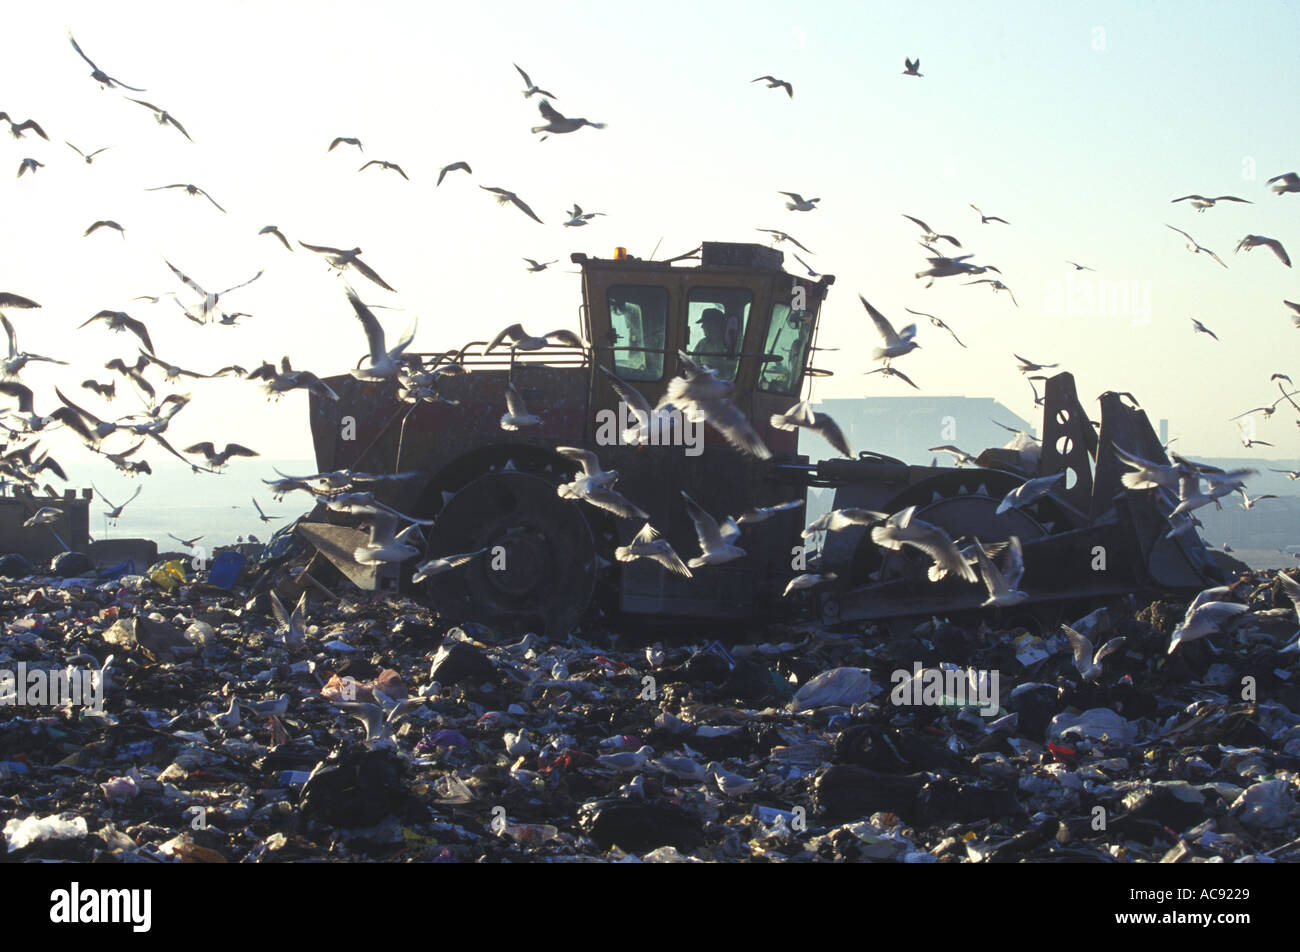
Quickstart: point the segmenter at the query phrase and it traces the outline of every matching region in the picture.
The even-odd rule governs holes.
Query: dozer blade
[[[350,581],[362,590],[373,591],[379,587],[381,566],[365,565],[356,562],[353,556],[355,549],[368,541],[369,536],[367,532],[347,527],[320,523],[301,523],[295,531],[299,536],[312,545]]]

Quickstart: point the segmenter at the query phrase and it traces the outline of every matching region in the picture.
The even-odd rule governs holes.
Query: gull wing
[[[716,520],[683,490],[681,494],[685,501],[687,512],[693,523],[700,547],[704,554],[723,547],[727,544]]]
[[[359,299],[354,290],[349,287],[345,293],[364,329],[367,339],[372,362],[377,362],[386,356],[384,331],[372,311]]]
[[[878,331],[884,339],[887,346],[892,346],[900,342],[899,336],[894,330],[891,324],[882,314],[866,301],[865,297],[859,294],[859,298]]]

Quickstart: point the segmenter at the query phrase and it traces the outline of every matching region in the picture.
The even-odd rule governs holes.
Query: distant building
[[[1039,424],[1031,424],[993,399],[956,396],[866,396],[858,399],[829,399],[815,404],[815,408],[829,414],[841,427],[854,453],[865,450],[894,457],[908,464],[927,465],[937,455],[940,465],[952,465],[952,457],[945,453],[929,453],[928,448],[945,444],[954,445],[976,457],[985,449],[1007,445],[1014,435],[996,425],[994,421],[1037,435]],[[828,458],[835,453],[820,437],[801,434],[800,452],[814,459]]]

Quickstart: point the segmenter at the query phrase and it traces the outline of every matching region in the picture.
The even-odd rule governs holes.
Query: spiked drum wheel
[[[429,557],[488,549],[465,567],[438,574],[426,582],[426,592],[438,610],[483,623],[502,632],[517,635],[530,631],[553,637],[563,636],[581,619],[592,596],[597,570],[596,547],[589,524],[578,504],[558,497],[553,481],[518,471],[494,471],[471,481],[446,501],[430,534]]]

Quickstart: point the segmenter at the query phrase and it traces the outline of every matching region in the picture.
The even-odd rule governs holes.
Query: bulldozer
[[[500,631],[562,637],[597,611],[610,615],[742,624],[802,612],[827,625],[942,615],[979,608],[984,587],[953,579],[930,583],[920,553],[881,550],[862,526],[804,540],[805,512],[793,507],[742,530],[744,557],[682,577],[647,559],[618,561],[614,549],[628,544],[643,525],[559,494],[579,465],[557,447],[591,449],[605,470],[618,472],[617,490],[647,513],[650,522],[684,559],[699,548],[682,493],[718,518],[807,498],[809,487],[834,488],[834,508],[857,507],[892,513],[916,505],[915,517],[945,529],[950,536],[993,543],[1017,536],[1023,545],[1027,607],[1155,589],[1193,589],[1221,580],[1222,574],[1194,532],[1168,536],[1169,497],[1123,489],[1112,444],[1155,461],[1166,456],[1143,411],[1116,392],[1102,395],[1099,430],[1090,423],[1065,372],[1045,384],[1041,450],[1032,463],[1014,449],[986,449],[974,467],[920,466],[864,450],[857,457],[812,461],[799,453],[798,434],[770,423],[798,403],[810,379],[831,373],[814,365],[821,308],[835,277],[788,274],[782,251],[757,244],[705,242],[694,252],[665,261],[639,260],[619,248],[611,259],[572,254],[582,280],[579,342],[555,340],[526,348],[475,340],[455,350],[405,355],[425,371],[454,370],[436,399],[402,402],[393,381],[373,382],[342,373],[324,381],[337,397],[311,393],[310,421],[319,472],[344,470],[415,476],[381,483],[375,497],[400,512],[433,522],[425,535],[427,557],[481,551],[494,553],[413,586],[411,566],[359,566],[351,554],[367,537],[347,519],[321,506],[296,532],[360,588],[403,591],[428,600],[443,617],[482,622]],[[770,453],[766,459],[739,451],[710,426],[667,428],[633,444],[620,437],[630,415],[610,376],[656,405],[668,384],[694,361],[732,385],[730,400],[746,416]],[[1063,472],[1060,488],[1031,505],[996,514],[999,501],[1028,478]],[[500,424],[510,386],[541,422],[512,431]],[[805,571],[835,575],[833,582],[784,599],[788,580]]]

